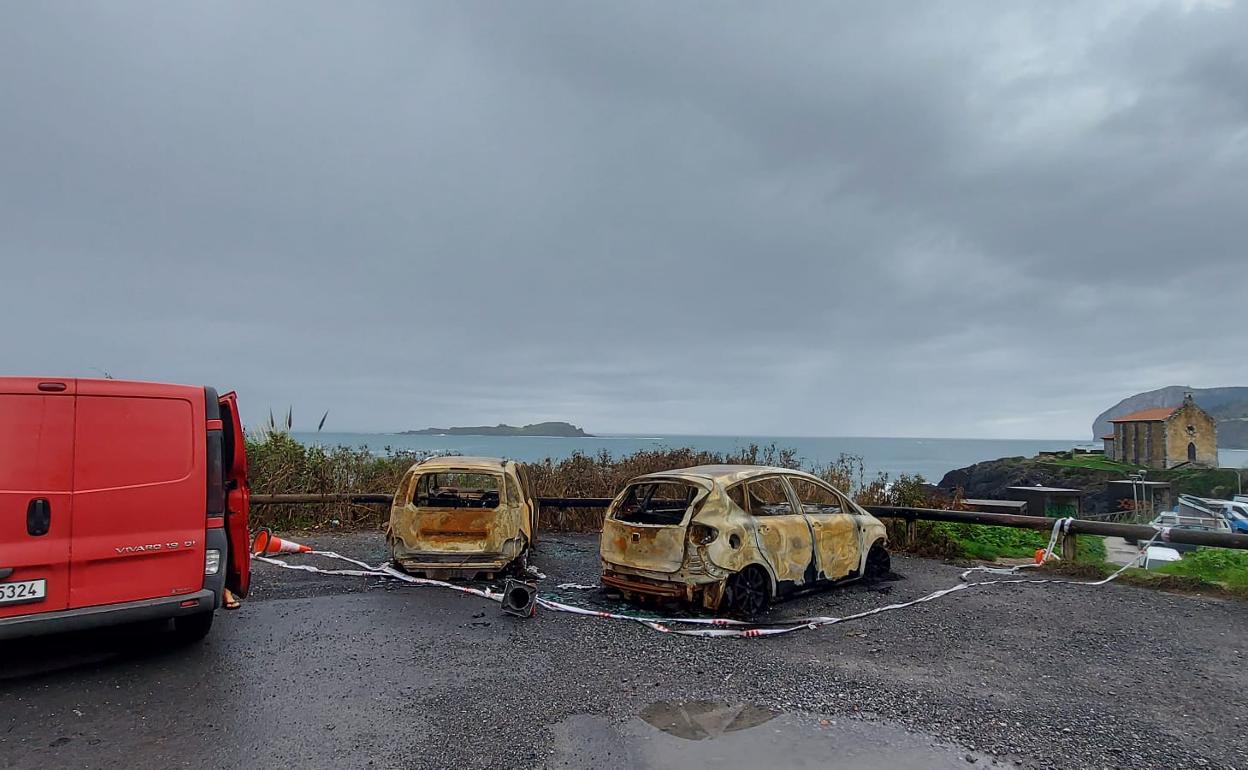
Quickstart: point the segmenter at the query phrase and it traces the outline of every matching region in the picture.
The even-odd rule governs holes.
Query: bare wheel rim
[[[748,568],[736,576],[734,583],[734,604],[739,611],[747,615],[754,615],[762,613],[768,605],[770,599],[768,581],[760,569]]]

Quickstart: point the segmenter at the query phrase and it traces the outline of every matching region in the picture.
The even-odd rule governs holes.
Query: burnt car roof
[[[682,478],[715,481],[725,484],[732,484],[739,481],[764,475],[779,473],[804,476],[811,476],[804,472],[781,467],[749,465],[713,464],[658,472],[644,475],[634,480],[652,478]]]
[[[414,464],[412,468],[427,469],[457,469],[503,471],[507,461],[501,458],[465,456],[448,455],[433,457]]]

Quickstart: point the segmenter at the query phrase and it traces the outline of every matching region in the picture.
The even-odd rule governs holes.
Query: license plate
[[[46,598],[46,579],[41,579],[23,581],[0,583],[0,605],[40,601]]]

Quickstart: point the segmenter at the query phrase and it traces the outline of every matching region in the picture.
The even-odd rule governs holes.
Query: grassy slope
[[[1069,458],[1060,458],[1044,459],[1041,463],[1056,466],[1115,472],[1125,474],[1136,472],[1139,468],[1131,465],[1111,460],[1099,455],[1076,455]]]
[[[1115,461],[1096,455],[1075,455],[1069,458],[1042,459],[1042,464],[1060,467],[1075,468],[1116,473],[1123,477],[1141,470],[1148,472],[1146,478],[1151,481],[1169,481],[1175,494],[1190,494],[1207,497],[1227,497],[1238,492],[1241,484],[1236,470],[1190,467],[1164,470],[1145,468]]]
[[[1229,588],[1248,589],[1248,552],[1225,549],[1204,549],[1184,555],[1181,561],[1166,565],[1157,571],[1166,574],[1197,578],[1205,582],[1223,585]]]
[[[935,526],[961,546],[965,556],[978,559],[991,560],[1002,558],[1028,558],[1034,556],[1035,551],[1048,545],[1050,534],[1033,530],[966,524],[941,523]],[[1104,560],[1106,554],[1103,538],[1092,536],[1077,536],[1077,560],[1082,563],[1098,563]]]

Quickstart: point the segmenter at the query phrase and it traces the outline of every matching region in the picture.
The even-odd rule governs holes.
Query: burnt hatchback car
[[[404,475],[393,498],[387,538],[395,565],[410,573],[438,579],[484,576],[488,579],[501,572],[523,573],[531,546],[536,542],[539,510],[531,490],[528,473],[522,464],[497,458],[450,456],[429,459],[412,466]]]
[[[617,590],[627,599],[681,600],[749,617],[765,613],[776,597],[793,592],[890,572],[885,525],[833,487],[812,474],[782,468],[759,466],[709,465],[650,474],[631,480],[609,505],[600,542],[604,586]]]

